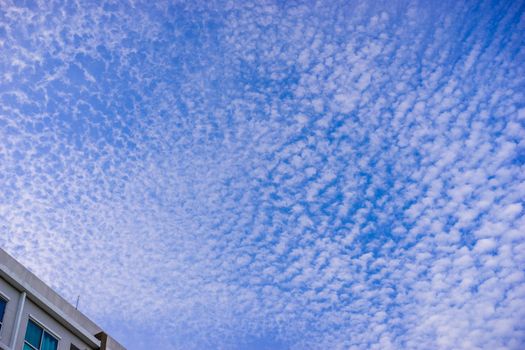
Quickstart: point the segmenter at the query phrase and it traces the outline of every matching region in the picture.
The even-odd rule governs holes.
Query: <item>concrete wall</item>
[[[63,350],[69,350],[72,343],[82,350],[94,350],[95,348],[89,346],[58,322],[50,316],[45,311],[27,298],[22,312],[22,316],[18,335],[14,350],[22,349],[24,341],[25,333],[28,321],[30,317],[35,321],[40,324],[53,335],[58,335],[60,339],[58,349]],[[0,277],[0,295],[8,299],[2,325],[0,332],[0,341],[6,346],[11,344],[20,295],[20,292],[14,288],[6,281]]]
[[[102,331],[103,330],[99,327],[87,317],[77,310],[68,302],[48,286],[35,275],[0,248],[0,269],[2,269],[2,264],[11,274],[16,276],[16,280],[19,284],[23,284],[31,287],[37,293],[48,301],[67,316],[67,317],[93,335]],[[8,281],[11,283],[14,281]]]
[[[49,333],[59,335],[59,350],[69,350],[71,344],[82,350],[125,350],[125,348],[104,332],[92,321],[76,309],[31,272],[0,248],[0,293],[8,299],[3,325],[0,334],[0,349],[17,350],[22,349],[28,321],[30,317],[49,331]],[[22,291],[27,294],[20,324],[19,331],[14,349],[7,349],[12,341],[20,297]]]
[[[8,300],[6,307],[5,314],[3,319],[2,328],[0,331],[0,342],[6,345],[10,344],[12,337],[16,313],[20,295],[20,293],[9,284],[2,278],[0,276],[0,295]]]

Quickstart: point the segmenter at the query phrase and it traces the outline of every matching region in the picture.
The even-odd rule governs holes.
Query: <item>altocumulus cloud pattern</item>
[[[525,348],[525,71],[525,5],[524,1],[88,1],[0,1],[0,244],[72,302],[81,294],[81,308],[132,349],[519,349]]]

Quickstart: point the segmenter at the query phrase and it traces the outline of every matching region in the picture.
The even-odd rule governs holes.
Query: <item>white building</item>
[[[4,251],[0,248],[0,350],[125,350],[125,348],[105,333],[102,329],[80,312]]]

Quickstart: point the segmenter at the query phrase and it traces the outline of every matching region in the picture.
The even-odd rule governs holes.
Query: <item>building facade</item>
[[[107,334],[103,330],[74,307],[3,250],[0,248],[0,350],[125,350],[125,348]]]

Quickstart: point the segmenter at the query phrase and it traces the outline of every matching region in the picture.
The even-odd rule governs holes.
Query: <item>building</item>
[[[103,330],[74,307],[3,250],[0,248],[0,350],[125,350],[125,348],[109,336]]]

